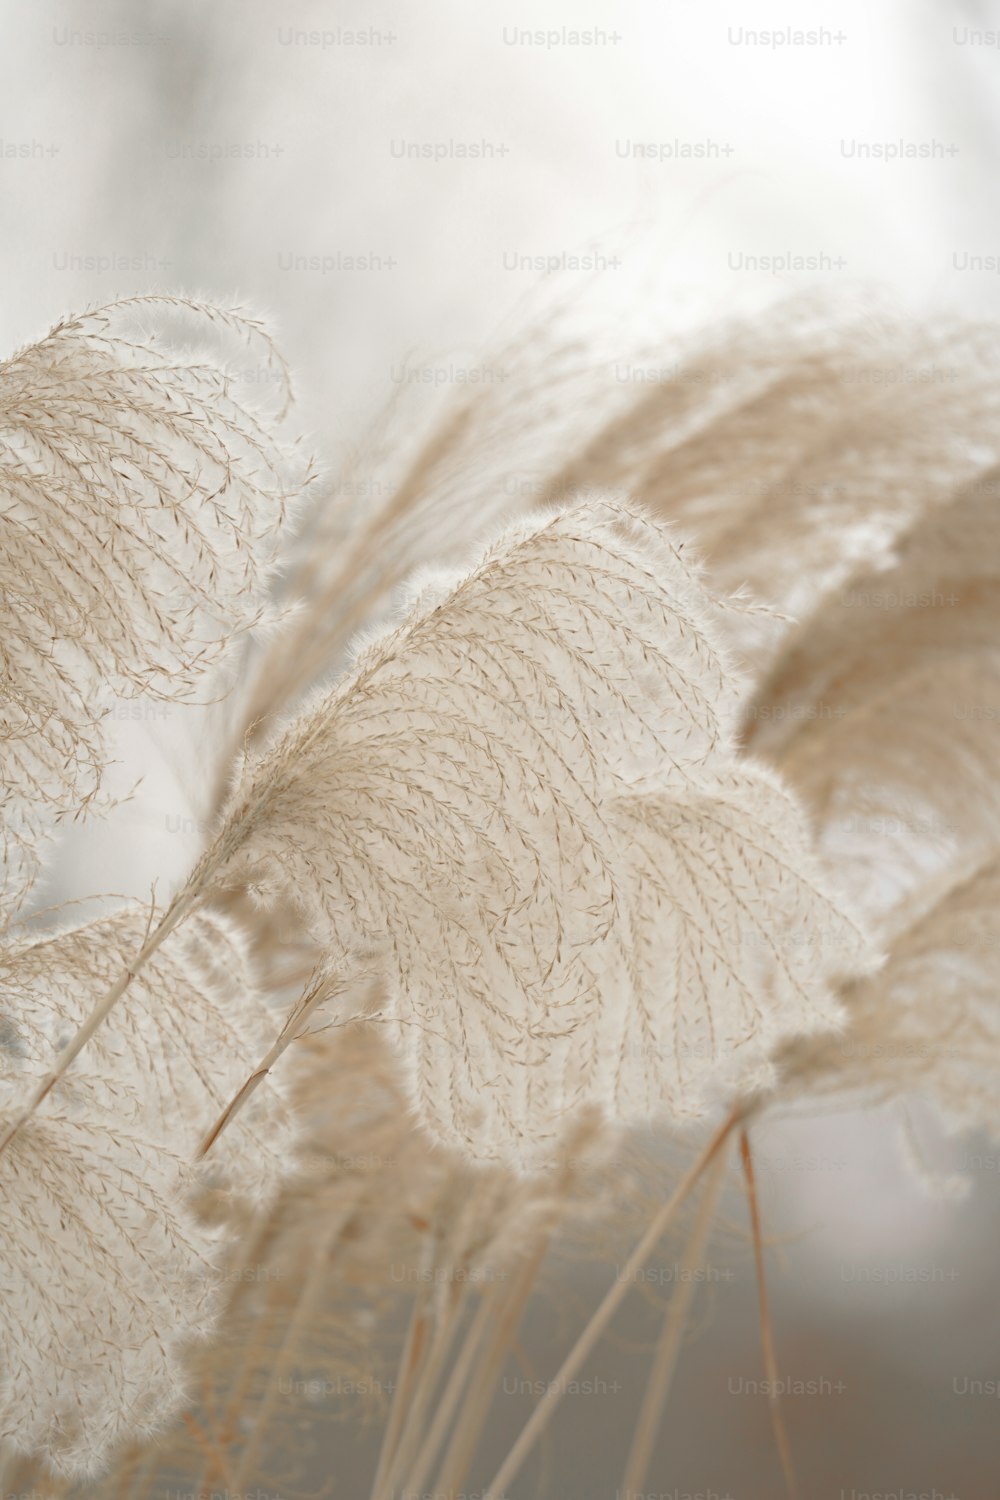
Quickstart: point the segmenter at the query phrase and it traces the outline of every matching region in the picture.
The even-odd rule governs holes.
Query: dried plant
[[[96,796],[104,750],[101,720],[118,694],[189,695],[236,631],[247,631],[266,613],[265,585],[290,491],[288,460],[265,418],[242,402],[215,341],[256,345],[259,358],[275,363],[278,357],[259,325],[245,315],[172,298],[145,296],[118,302],[57,324],[47,336],[0,365],[0,450],[3,544],[0,553],[2,665],[2,784],[5,795],[5,903],[7,916],[38,874],[38,839],[51,819],[75,813]],[[148,321],[167,315],[193,319],[198,344],[189,349],[159,342]]]
[[[271,430],[283,414],[246,411],[217,359],[115,329],[160,314],[259,341],[253,320],[167,299],[136,299],[72,321],[1,367],[3,533],[6,850],[0,1163],[10,1205],[0,1256],[9,1293],[1,1399],[7,1483],[25,1483],[38,1454],[65,1485],[122,1449],[100,1492],[151,1493],[167,1476],[238,1491],[282,1463],[310,1484],[301,1393],[311,1367],[365,1380],[385,1432],[372,1495],[463,1487],[524,1307],[548,1255],[637,1237],[633,1250],[485,1494],[504,1493],[644,1263],[703,1188],[685,1255],[695,1264],[709,1240],[732,1136],[739,1132],[757,1257],[765,1367],[775,1373],[749,1127],[767,1110],[921,1094],[953,1121],[995,1131],[997,783],[986,718],[995,680],[996,355],[983,331],[801,301],[676,345],[665,378],[628,388],[554,326],[504,346],[502,384],[459,400],[409,442],[390,411],[375,507],[349,503],[368,449],[304,511],[298,542],[281,531],[290,460]],[[249,643],[214,746],[216,820],[194,868],[163,907],[127,908],[65,932],[11,928],[39,867],[43,831],[96,798],[104,753],[97,691],[220,694],[207,670],[237,633]],[[626,1468],[626,1488],[641,1489],[691,1303],[671,1302]],[[411,1309],[391,1400],[379,1400],[380,1331],[401,1300]],[[146,1439],[182,1399],[185,1360],[193,1405],[160,1453]],[[636,1125],[677,1146],[678,1171],[637,1149]],[[880,380],[888,365],[949,372],[948,379]],[[775,1429],[789,1491],[794,1440],[775,1409]],[[289,615],[258,647],[250,634],[277,606]]]
[[[185,1393],[180,1356],[186,1342],[209,1331],[220,1279],[221,1251],[217,1232],[196,1219],[195,1153],[213,1112],[245,1077],[268,1030],[241,941],[227,922],[201,915],[164,945],[136,979],[130,1002],[95,1039],[83,1071],[41,1109],[0,1162],[5,1181],[3,1433],[20,1447],[43,1452],[64,1473],[93,1472],[120,1439],[154,1429],[173,1413]],[[50,1068],[61,1041],[141,940],[149,919],[143,911],[124,911],[54,936],[10,942],[0,954],[0,984],[5,1022],[3,1081],[5,1104]],[[290,1165],[292,1139],[289,1113],[271,1084],[228,1132],[210,1186],[267,1200]]]
[[[180,1198],[185,1162],[160,1138],[107,1111],[81,1080],[71,1096],[41,1111],[6,1153],[2,1168],[5,1205],[2,1245],[4,1276],[2,1434],[15,1447],[43,1456],[56,1471],[76,1477],[95,1473],[122,1439],[156,1431],[176,1410],[184,1394],[181,1357],[186,1343],[210,1330],[214,1234],[196,1224]]]
[[[817,951],[788,955],[788,937],[804,917],[837,922],[843,973],[862,962],[864,941],[808,860],[805,824],[774,778],[736,770],[730,729],[739,687],[712,619],[719,610],[666,532],[633,510],[595,500],[513,528],[464,574],[423,580],[401,623],[368,643],[345,681],[303,713],[244,777],[215,843],[253,890],[278,890],[302,903],[318,941],[348,973],[357,953],[382,945],[391,1006],[415,1110],[432,1134],[478,1158],[544,1165],[574,1111],[589,1103],[624,1121],[700,1114],[704,1080],[761,1086],[775,1040],[833,1024],[839,1012],[821,985],[829,971]],[[666,962],[674,968],[673,986],[653,1000],[650,979]]]

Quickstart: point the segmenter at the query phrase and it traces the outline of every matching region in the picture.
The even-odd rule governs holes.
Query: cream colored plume
[[[214,1235],[197,1225],[179,1197],[186,1164],[157,1134],[150,1134],[90,1098],[86,1079],[78,1079],[72,1094],[43,1107],[0,1160],[4,1210],[0,1226],[3,1362],[0,1378],[0,1436],[17,1448],[42,1455],[55,1472],[78,1478],[96,1472],[121,1440],[153,1431],[173,1414],[184,1392],[181,1357],[185,1343],[208,1332],[214,1316]],[[10,1100],[11,1084],[5,1079],[1,1092]]]
[[[4,1115],[13,1118],[81,1031],[90,1040],[0,1157],[7,1201],[31,1228],[0,1230],[12,1364],[0,1400],[4,1434],[70,1476],[88,1471],[128,1431],[144,1431],[176,1403],[183,1345],[212,1322],[214,1262],[227,1254],[191,1213],[206,1182],[219,1217],[249,1221],[294,1264],[310,1264],[306,1298],[286,1334],[275,1302],[249,1299],[279,1392],[297,1347],[309,1348],[336,1246],[341,1299],[437,1234],[446,1249],[481,1227],[489,1241],[555,1207],[554,1168],[587,1130],[609,1155],[619,1139],[599,1123],[694,1122],[715,1108],[923,1093],[954,1121],[995,1129],[996,994],[998,633],[995,354],[975,328],[920,328],[855,307],[845,319],[801,301],[759,322],[706,333],[660,356],[661,377],[627,388],[565,347],[546,373],[547,342],[508,385],[457,402],[440,427],[390,458],[396,474],[373,507],[337,505],[314,521],[289,595],[301,608],[243,682],[245,715],[227,702],[234,751],[258,714],[295,706],[296,717],[244,765],[215,836],[164,915],[131,910],[45,939],[17,939],[1,955],[11,1028],[1,1036]],[[212,361],[166,357],[82,321],[0,369],[0,408],[11,476],[0,501],[16,524],[0,567],[57,578],[56,655],[45,654],[46,592],[12,587],[16,651],[5,663],[9,722],[6,836],[20,890],[43,818],[72,812],[93,790],[103,750],[90,697],[98,661],[124,690],[189,691],[226,636],[256,620],[280,497],[280,454],[227,405],[233,393]],[[246,881],[272,908],[252,914],[255,959],[286,996],[291,979],[331,965],[366,1014],[388,1021],[395,1054],[377,1063],[383,1027],[364,1036],[350,1097],[319,1036],[295,1041],[315,1063],[305,1111],[323,1145],[283,1198],[297,1213],[267,1220],[267,1200],[291,1158],[291,1126],[270,1080],[251,1091],[282,1027],[257,997],[245,942],[217,907],[240,910]],[[421,556],[450,563],[419,575],[389,623],[368,632],[340,683],[301,704],[301,690],[339,667],[344,640],[388,606],[383,590]],[[472,522],[490,526],[509,499],[547,503],[455,567]],[[757,612],[736,591],[741,584],[797,617],[758,637]],[[877,974],[852,908],[872,912],[889,960]],[[113,509],[126,531],[101,551],[94,540]],[[203,1165],[192,1160],[217,1121],[227,1122]],[[58,1295],[39,1306],[36,1263]],[[261,1453],[252,1438],[239,1459],[250,1475]],[[630,496],[564,503],[567,491]],[[401,1098],[433,1142],[398,1115]]]
[[[604,1058],[615,1060],[615,1113],[638,1122],[668,1109],[675,1117],[697,1116],[714,1100],[766,1091],[777,1079],[772,1053],[783,1038],[838,1028],[846,1017],[834,997],[835,979],[871,967],[864,934],[814,854],[808,822],[796,798],[768,768],[743,762],[716,772],[684,798],[654,789],[619,799],[614,808],[630,878],[632,923],[626,951],[632,977],[630,1001],[621,1018],[609,1010],[600,1043]]]
[[[1000,1069],[1000,860],[995,856],[963,875],[951,870],[924,894],[926,909],[893,938],[884,971],[846,986],[843,995],[847,1028],[841,1037],[791,1043],[783,1058],[785,1095],[813,1103],[821,1096],[882,1102],[920,1098],[933,1104],[942,1120],[953,1129],[971,1128],[985,1131],[994,1140],[1000,1140],[997,1092]]]
[[[163,1140],[190,1162],[219,1112],[253,1069],[277,1024],[258,992],[245,941],[235,924],[206,911],[195,914],[145,962],[130,986],[127,999],[98,1031],[86,1053],[90,1102]],[[133,907],[41,940],[26,939],[0,948],[0,984],[5,1014],[16,1035],[14,1050],[20,1077],[44,1077],[58,1048],[87,1015],[92,1005],[141,947],[149,922],[149,912]],[[219,1139],[202,1171],[236,1192],[258,1198],[277,1190],[281,1176],[290,1166],[293,1140],[292,1119],[276,1082],[271,1078]]]
[[[122,1439],[153,1431],[173,1414],[184,1390],[182,1357],[187,1343],[211,1329],[224,1245],[196,1219],[191,1204],[202,1181],[260,1200],[273,1194],[290,1163],[292,1140],[288,1111],[269,1081],[257,1093],[196,1175],[196,1150],[220,1107],[252,1067],[269,1027],[250,978],[244,944],[230,923],[198,914],[144,965],[123,1005],[95,1038],[82,1068],[45,1102],[0,1158],[5,1210],[0,1235],[3,1364],[0,1376],[0,1435],[22,1449],[40,1451],[56,1471],[75,1476],[92,1472]],[[135,908],[47,938],[19,940],[0,949],[0,980],[5,1026],[0,1055],[3,1113],[20,1104],[30,1080],[44,1076],[64,1041],[117,970],[141,944],[148,916]]]
[[[825,980],[857,969],[865,944],[811,861],[802,817],[773,779],[738,767],[732,731],[741,685],[722,645],[721,606],[706,590],[680,544],[638,511],[595,499],[514,526],[462,574],[424,581],[403,621],[367,644],[345,681],[307,710],[243,776],[217,847],[242,849],[233,867],[263,891],[293,894],[310,913],[315,931],[345,966],[374,945],[393,986],[396,1021],[415,1110],[436,1137],[479,1157],[534,1167],[550,1159],[574,1111],[593,1103],[624,1119],[652,1111],[691,1116],[705,1108],[711,1078],[757,1086],[767,1075],[766,1050],[780,1037],[835,1024],[839,1013]],[[793,953],[804,917],[823,922],[811,949]],[[675,956],[663,927],[668,912],[679,947]],[[683,1018],[676,962],[684,966]]]
[[[105,748],[100,722],[119,696],[145,691],[172,697],[185,696],[234,631],[247,629],[262,615],[262,578],[273,557],[288,489],[284,455],[259,415],[242,400],[225,362],[233,347],[273,364],[277,359],[257,324],[243,315],[167,297],[136,297],[63,321],[43,339],[0,364],[0,782],[4,795],[4,898],[8,918],[37,874],[40,837],[53,820],[76,812],[97,794]],[[186,318],[199,345],[172,334],[169,319]],[[165,342],[150,331],[153,324],[167,324]]]

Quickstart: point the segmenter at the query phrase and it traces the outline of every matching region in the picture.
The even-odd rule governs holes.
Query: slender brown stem
[[[201,1403],[207,1422],[213,1423],[221,1433],[220,1442],[229,1441],[253,1373],[254,1361],[245,1357],[242,1362],[242,1373],[228,1391],[224,1410],[216,1411],[216,1394],[207,1375],[201,1397]],[[270,1214],[259,1209],[246,1236],[241,1242],[238,1254],[229,1268],[234,1277],[233,1292],[227,1300],[222,1316],[227,1322],[231,1320],[248,1284],[241,1274],[251,1265],[253,1256],[260,1254],[270,1231]],[[203,1468],[195,1490],[197,1495],[209,1492],[215,1475],[221,1469],[216,1458],[210,1458]],[[269,1302],[266,1312],[255,1325],[257,1332],[267,1334],[274,1319],[274,1308]],[[154,1477],[160,1456],[156,1449],[147,1448],[146,1470],[149,1481]],[[127,1500],[140,1500],[134,1488]],[[221,1392],[217,1404],[222,1405]]]
[[[297,1339],[317,1309],[322,1295],[326,1289],[332,1254],[353,1211],[353,1206],[349,1206],[327,1227],[314,1261],[305,1279],[295,1306],[288,1320],[268,1372],[268,1386],[262,1401],[254,1413],[253,1426],[249,1439],[240,1458],[235,1480],[235,1493],[243,1493],[261,1453],[281,1391],[281,1377],[294,1358]]]
[[[681,1260],[682,1273],[669,1304],[637,1422],[621,1488],[622,1497],[639,1494],[643,1489],[654,1445],[668,1398],[691,1305],[697,1284],[695,1273],[703,1260],[725,1178],[728,1154],[724,1148],[718,1154],[710,1169],[695,1221]]]
[[[433,1336],[429,1344],[428,1353],[415,1385],[395,1453],[386,1473],[381,1500],[387,1500],[396,1493],[418,1451],[430,1402],[440,1379],[460,1321],[465,1299],[465,1286],[450,1289],[445,1315],[436,1315]]]
[[[395,1388],[371,1492],[371,1500],[377,1500],[384,1490],[403,1430],[408,1407],[424,1356],[429,1322],[427,1308],[429,1297],[427,1282],[422,1282],[415,1298],[401,1356],[399,1361]]]
[[[57,1084],[96,1033],[154,953],[209,892],[212,881],[226,861],[245,841],[266,806],[267,794],[266,790],[245,803],[224,827],[212,845],[203,853],[184,886],[172,899],[155,927],[149,930],[139,951],[123,968],[117,979],[97,1002],[68,1044],[59,1052],[54,1067],[33,1092],[25,1106],[14,1116],[0,1138],[0,1154],[4,1151]]]
[[[768,1381],[769,1406],[775,1439],[782,1467],[788,1500],[796,1500],[797,1488],[789,1441],[781,1404],[778,1369],[765,1273],[763,1240],[755,1175],[748,1134],[745,1128],[740,1132],[740,1154],[746,1182],[752,1229],[760,1318],[762,1352]]]
[[[493,1317],[493,1329],[471,1380],[433,1489],[435,1494],[450,1495],[460,1489],[474,1454],[493,1399],[495,1383],[515,1336],[549,1244],[549,1233],[546,1232],[515,1274]]]
[[[514,1478],[559,1404],[568,1384],[596,1343],[627,1293],[630,1284],[688,1196],[742,1117],[741,1110],[734,1110],[718,1129],[696,1158],[670,1197],[657,1213],[631,1254],[622,1273],[618,1276],[577,1340],[483,1496],[481,1500],[500,1500],[508,1483]]]
[[[462,1320],[468,1286],[466,1276],[454,1274],[466,1268],[469,1247],[480,1231],[484,1202],[482,1185],[478,1184],[465,1197],[464,1205],[455,1219],[439,1208],[443,1237],[441,1253],[434,1256],[435,1281],[438,1267],[446,1274],[436,1287],[433,1311],[433,1334],[409,1402],[405,1420],[397,1441],[395,1451],[383,1477],[383,1488],[378,1500],[387,1500],[404,1480],[421,1449],[429,1409],[445,1369]]]
[[[154,929],[150,932],[138,953],[98,1003],[70,1041],[59,1053],[54,1067],[38,1086],[25,1105],[12,1119],[0,1138],[0,1152],[6,1149],[23,1126],[46,1098],[103,1023],[147,961],[195,905],[199,897],[199,890],[191,885],[175,897]]]
[[[196,1155],[199,1159],[205,1156],[263,1081],[288,1046],[300,1036],[307,1021],[322,1002],[330,997],[336,987],[327,973],[322,969],[313,974],[305,990],[296,1002],[275,1040],[261,1059],[253,1073],[244,1082],[223,1110],[200,1144]]]
[[[421,1491],[447,1430],[457,1404],[468,1387],[469,1376],[501,1297],[507,1291],[501,1283],[496,1283],[483,1297],[469,1328],[457,1358],[454,1362],[444,1391],[436,1407],[433,1419],[408,1475],[407,1488],[415,1494]]]

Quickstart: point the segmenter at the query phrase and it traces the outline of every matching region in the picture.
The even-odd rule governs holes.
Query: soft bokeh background
[[[0,191],[5,267],[0,334],[5,349],[38,335],[61,314],[132,290],[175,290],[246,302],[271,317],[297,377],[301,420],[332,465],[396,388],[403,361],[434,369],[444,391],[527,294],[583,294],[595,322],[641,330],[766,303],[781,287],[874,282],[912,303],[994,314],[1000,302],[1000,245],[995,200],[1000,151],[1000,11],[969,3],[775,4],[456,0],[210,0],[51,5],[42,0],[0,11]],[[918,1186],[885,1119],[840,1118],[772,1125],[758,1138],[766,1222],[782,1249],[771,1265],[778,1343],[785,1374],[821,1387],[786,1402],[792,1440],[810,1500],[860,1500],[871,1494],[981,1500],[1000,1497],[1000,1402],[969,1383],[1000,1389],[1000,1161],[983,1146],[942,1141],[927,1121],[915,1122],[929,1174],[968,1170],[973,1192],[957,1205]],[[739,1383],[762,1378],[750,1260],[745,1249],[711,1288],[677,1383],[647,1494],[769,1500],[781,1492],[764,1399]],[[77,835],[62,852],[53,894],[147,890],[182,869],[197,841],[197,747],[181,745],[175,724],[121,723],[121,784],[145,778],[108,833]],[[550,1444],[548,1474],[531,1464],[511,1493],[612,1500],[645,1363],[637,1350],[653,1329],[648,1305],[636,1299],[614,1344],[585,1373],[605,1388],[566,1400]],[[538,1377],[550,1374],[573,1326],[538,1306],[524,1343]],[[340,1495],[363,1494],[366,1447],[346,1433],[329,1471]],[[531,1403],[511,1393],[488,1444],[497,1458]],[[570,1299],[581,1308],[610,1270],[584,1272]],[[752,32],[811,31],[813,40],[765,46]],[[870,159],[871,145],[925,149],[916,159]],[[557,32],[556,42],[527,43],[523,31]],[[562,34],[588,29],[597,37],[577,45]]]

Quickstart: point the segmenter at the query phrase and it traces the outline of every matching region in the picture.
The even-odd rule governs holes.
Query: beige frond
[[[519,525],[494,544],[471,570],[418,583],[410,615],[363,646],[351,675],[298,719],[245,775],[219,836],[218,848],[241,848],[233,872],[261,888],[299,897],[324,942],[349,966],[352,952],[377,947],[394,992],[395,1013],[415,1109],[432,1133],[478,1157],[538,1166],[555,1152],[569,1116],[584,1105],[611,1102],[613,1062],[600,1039],[625,1030],[632,1005],[670,1013],[677,987],[636,963],[632,829],[625,829],[616,801],[639,785],[668,802],[699,796],[713,774],[734,766],[732,730],[741,685],[721,644],[720,609],[671,535],[636,511],[595,499]],[[768,1040],[795,1027],[785,995],[772,1022],[758,1018],[755,1071]],[[804,1008],[805,1030],[832,1021],[836,1007],[820,999]],[[802,888],[772,883],[776,901],[801,911]],[[694,1109],[693,1094],[672,1100],[669,1084],[656,1103],[680,1114]],[[730,1067],[733,1048],[719,1045],[718,1069]],[[801,853],[801,829],[787,848],[792,861]],[[690,1003],[706,1007],[712,997],[699,988]],[[766,848],[772,857],[782,838],[775,829]],[[763,815],[760,779],[754,813]]]
[[[1000,860],[995,856],[960,877],[953,871],[939,880],[937,893],[925,912],[897,937],[883,972],[845,987],[843,1000],[849,1024],[842,1037],[792,1045],[787,1058],[786,1083],[790,1093],[814,1099],[820,1095],[870,1095],[882,1101],[917,1096],[933,1102],[942,1118],[956,1128],[975,1128],[1000,1140],[1000,1116],[997,1105],[1000,1052]]]
[[[273,559],[292,482],[288,456],[273,438],[274,415],[253,410],[242,398],[226,366],[234,351],[249,342],[260,360],[277,360],[259,325],[244,315],[174,298],[140,297],[123,300],[57,324],[47,336],[1,363],[0,374],[0,784],[5,792],[4,891],[9,916],[38,872],[40,837],[55,819],[77,812],[97,795],[104,749],[101,721],[117,697],[142,691],[173,697],[187,695],[235,631],[246,631],[263,617],[263,581]],[[171,326],[181,316],[189,331]]]
[[[898,537],[889,558],[857,567],[845,581],[824,595],[789,638],[747,710],[744,738],[751,749],[777,764],[806,799],[820,823],[830,857],[843,865],[856,891],[897,925],[907,914],[891,915],[893,908],[912,901],[919,910],[922,888],[950,864],[983,857],[1000,840],[1000,801],[996,794],[996,755],[1000,725],[1000,525],[996,511],[997,471],[991,471],[924,515]]]
[[[698,333],[675,361],[661,361],[651,380],[638,385],[631,407],[602,428],[551,482],[552,493],[592,487],[622,490],[696,537],[714,578],[727,591],[745,582],[757,596],[796,614],[810,611],[817,591],[842,577],[858,559],[890,549],[893,537],[921,514],[997,463],[998,384],[996,343],[988,329],[951,319],[920,323],[857,298],[838,308],[827,298],[806,295],[787,299],[755,318],[734,320]]]
[[[293,1136],[289,1110],[270,1079],[226,1134],[211,1161],[195,1172],[195,1148],[217,1109],[249,1069],[272,1026],[252,982],[244,941],[229,921],[197,913],[160,948],[134,979],[128,999],[94,1038],[83,1069],[74,1070],[64,1089],[46,1099],[0,1159],[5,1210],[0,1235],[4,1361],[0,1389],[0,1435],[22,1450],[41,1452],[56,1472],[77,1477],[94,1472],[121,1441],[154,1431],[172,1416],[184,1391],[184,1346],[211,1329],[225,1252],[219,1233],[195,1217],[206,1187],[223,1190],[222,1205],[239,1198],[258,1204],[273,1197],[292,1163]],[[46,1075],[60,1049],[100,993],[142,942],[149,914],[133,907],[65,932],[7,943],[0,951],[4,1030],[0,1047],[0,1112],[6,1122],[32,1082]]]
[[[244,939],[233,923],[206,911],[196,913],[161,946],[132,981],[127,998],[94,1037],[87,1054],[89,1103],[164,1141],[181,1159],[193,1163],[198,1145],[217,1114],[255,1066],[278,1022],[258,993]],[[45,1076],[58,1050],[142,944],[150,920],[147,910],[132,907],[58,934],[11,943],[0,949],[0,988],[19,1076],[26,1080]],[[204,1176],[242,1194],[261,1199],[273,1193],[293,1160],[293,1125],[277,1080],[271,1078],[221,1138],[203,1169]]]
[[[57,1101],[36,1116],[0,1161],[4,1208],[0,1226],[3,1368],[0,1378],[0,1436],[22,1451],[41,1453],[56,1472],[79,1477],[95,1473],[118,1443],[139,1433],[151,1433],[173,1414],[184,1390],[181,1356],[185,1343],[210,1331],[215,1303],[215,1234],[197,1224],[180,1199],[185,1166],[158,1134],[147,1134],[124,1114],[108,1110],[104,1081],[92,1096],[85,1080],[76,1080],[72,1097]],[[1,1090],[8,1101],[12,1086],[6,1077]]]
[[[641,791],[616,803],[632,884],[633,929],[627,953],[634,970],[632,1002],[622,1019],[610,1012],[598,1044],[602,1055],[614,1061],[615,1114],[639,1120],[667,1112],[678,1118],[696,1117],[724,1099],[766,1091],[776,1080],[772,1054],[785,1037],[839,1029],[844,1015],[835,995],[836,979],[872,966],[865,933],[813,852],[811,833],[801,807],[772,771],[745,762],[731,771],[721,771],[684,797]]]

